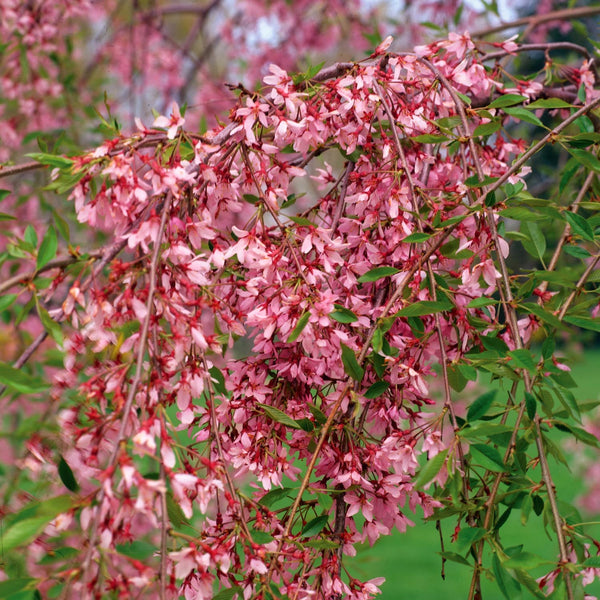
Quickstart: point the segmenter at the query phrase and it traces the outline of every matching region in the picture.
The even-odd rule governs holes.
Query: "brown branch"
[[[210,4],[203,6],[191,3],[176,3],[164,6],[157,6],[140,14],[142,18],[146,17],[163,16],[187,14],[192,14],[197,15],[202,18],[205,18],[220,2],[220,0],[213,0]]]
[[[335,216],[331,226],[332,237],[335,233],[344,210],[349,177],[354,167],[354,163],[349,160],[342,176],[341,186],[337,208]]]
[[[0,283],[0,294],[19,284],[33,280],[39,274],[55,268],[60,268],[68,266],[81,261],[85,261],[91,258],[98,258],[102,256],[102,251],[95,251],[86,256],[75,256],[71,255],[54,259],[50,261],[42,267],[25,273],[18,274]]]
[[[478,31],[471,34],[471,38],[480,38],[509,29],[525,26],[531,29],[545,23],[557,21],[573,20],[592,16],[600,14],[600,6],[590,6],[588,7],[579,7],[559,10],[541,15],[534,15],[518,19]]]
[[[600,253],[594,257],[594,258],[588,265],[583,274],[582,274],[575,287],[563,305],[559,313],[558,318],[562,320],[581,289],[591,274],[596,268],[600,260]]]
[[[550,43],[530,44],[524,44],[520,45],[514,50],[509,51],[505,50],[484,54],[480,58],[481,62],[485,61],[494,60],[515,54],[516,53],[535,51],[542,51],[546,52],[558,49],[569,49],[583,55],[588,59],[592,58],[592,56],[586,48],[578,44],[570,42],[554,42]]]
[[[20,173],[46,168],[49,166],[38,162],[30,162],[28,163],[24,163],[20,165],[8,166],[0,165],[0,178],[8,177]]]

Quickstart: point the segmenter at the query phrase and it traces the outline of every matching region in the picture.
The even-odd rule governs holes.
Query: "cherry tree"
[[[370,598],[378,594],[382,578],[360,581],[344,562],[359,545],[411,526],[415,519],[451,520],[455,531],[441,555],[473,569],[469,599],[481,598],[481,576],[492,578],[507,599],[524,588],[536,597],[577,598],[597,573],[597,544],[562,505],[553,481],[551,461],[563,459],[551,430],[565,430],[576,443],[598,447],[598,438],[584,427],[573,381],[554,341],[561,332],[598,331],[598,107],[597,70],[590,50],[573,42],[491,40],[491,28],[477,35],[453,31],[403,52],[391,36],[381,39],[377,7],[249,2],[192,5],[61,2],[57,4],[4,2],[3,117],[6,127],[3,204],[0,304],[8,343],[0,367],[11,444],[6,447],[2,545],[5,552],[24,551],[4,563],[0,589],[5,597],[310,598]],[[513,510],[526,521],[533,511],[556,544],[556,561],[537,582],[529,571],[545,562],[527,550],[504,547],[501,533]],[[309,61],[349,36],[365,34],[367,55],[301,68],[296,54]],[[528,176],[542,151],[561,164],[560,178],[544,198],[527,189]],[[502,390],[486,392],[459,408],[468,384],[485,375],[503,381]],[[528,26],[598,13],[597,7],[531,17]],[[521,72],[520,57],[542,51],[540,71]],[[217,88],[220,58],[241,83]],[[78,126],[87,103],[97,106],[91,116],[96,132]],[[229,42],[226,56],[219,56],[210,29]],[[163,105],[153,117],[138,108],[150,98]],[[99,104],[103,82],[116,95],[122,81],[122,95]],[[186,13],[195,17],[167,28],[166,18]],[[400,41],[418,30],[395,26]],[[320,17],[297,25],[299,11]],[[274,24],[283,27],[276,36],[259,33]],[[476,28],[479,16],[467,12],[464,18]],[[188,31],[183,47],[172,35]]]

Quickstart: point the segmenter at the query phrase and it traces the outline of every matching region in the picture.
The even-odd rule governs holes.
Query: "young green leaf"
[[[587,241],[594,242],[594,232],[591,226],[585,218],[578,214],[569,211],[565,211],[564,215],[571,228],[572,232],[580,236]]]
[[[437,454],[422,467],[414,482],[414,488],[421,488],[435,478],[444,465],[448,451],[447,449]]]
[[[470,406],[467,413],[467,421],[471,422],[479,419],[484,416],[492,404],[496,394],[496,390],[489,391],[479,396]]]
[[[40,517],[35,517],[19,521],[4,531],[2,538],[2,546],[5,551],[10,550],[16,547],[26,545],[39,536],[53,518],[54,517],[42,516]]]
[[[303,429],[301,425],[287,414],[279,409],[262,403],[256,404],[272,419],[277,422],[292,428],[297,429]]]
[[[58,245],[57,235],[53,226],[50,226],[43,238],[38,252],[36,266],[37,270],[39,270],[43,267],[56,256]]]
[[[415,232],[406,237],[401,241],[404,243],[420,243],[425,241],[431,238],[433,234],[429,234],[420,232]]]
[[[358,317],[350,310],[340,305],[335,305],[336,310],[333,311],[329,316],[334,320],[340,323],[352,323],[358,321]]]
[[[428,315],[452,309],[454,307],[451,303],[440,301],[418,301],[409,305],[395,313],[395,317],[411,317]]]
[[[484,444],[473,444],[470,448],[470,453],[474,463],[494,472],[503,472],[507,469],[499,452],[494,448]]]
[[[37,378],[31,376],[0,361],[0,383],[1,383],[16,391],[27,394],[32,393],[39,393],[44,391],[51,385]]]
[[[65,157],[61,156],[44,153],[30,153],[25,155],[35,161],[48,166],[55,167],[62,169],[71,167],[74,163],[74,161]]]
[[[377,267],[370,270],[362,276],[358,278],[358,283],[367,283],[376,281],[383,278],[388,277],[395,274],[400,272],[400,270],[396,268],[388,266],[383,266],[381,267]]]
[[[343,343],[340,343],[341,347],[341,356],[345,373],[355,380],[360,382],[364,375],[364,369],[359,364],[354,351]]]
[[[298,320],[296,325],[287,338],[286,343],[291,343],[295,342],[302,332],[308,323],[310,314],[307,310]]]
[[[489,104],[488,108],[501,108],[509,106],[513,106],[517,104],[522,104],[528,98],[522,95],[512,94],[506,94],[497,98]]]
[[[260,500],[260,504],[269,508],[279,501],[290,497],[290,495],[294,493],[295,490],[292,488],[283,487],[285,488],[276,488],[266,493]]]
[[[73,471],[64,458],[60,456],[58,464],[58,473],[61,480],[67,489],[73,492],[77,492],[79,489],[79,485],[76,480]]]
[[[379,381],[374,383],[368,388],[364,394],[364,398],[373,399],[380,396],[384,393],[389,389],[389,383],[385,381]]]
[[[239,586],[234,586],[230,588],[225,588],[221,590],[216,594],[212,598],[212,600],[232,600],[236,594],[241,595],[243,589]]]
[[[310,521],[303,527],[302,532],[303,537],[311,537],[320,533],[327,524],[329,519],[328,515],[322,515]]]

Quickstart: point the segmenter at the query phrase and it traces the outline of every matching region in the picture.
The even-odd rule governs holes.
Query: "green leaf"
[[[395,313],[395,317],[411,317],[428,315],[452,309],[453,305],[449,302],[437,301],[419,301],[411,304]]]
[[[7,295],[0,297],[0,312],[10,307],[18,297],[17,294],[7,294]]]
[[[578,214],[569,211],[565,211],[564,215],[571,228],[572,232],[580,236],[587,241],[594,241],[594,232],[591,226],[585,218]]]
[[[477,398],[470,406],[467,413],[467,421],[471,422],[479,419],[484,416],[492,404],[496,394],[496,390],[492,391],[488,391]]]
[[[507,468],[504,464],[504,462],[498,450],[490,446],[483,444],[475,444],[470,447],[471,455],[475,463],[493,472],[504,472]]]
[[[543,321],[555,328],[562,328],[563,326],[560,320],[553,314],[540,307],[537,303],[524,303],[519,306],[533,314]]]
[[[81,554],[81,550],[73,547],[66,546],[64,547],[59,547],[54,549],[44,556],[37,564],[43,565],[66,561],[72,561]]]
[[[492,298],[480,297],[481,298],[476,298],[472,300],[467,304],[467,308],[479,308],[492,305],[498,304],[498,301]]]
[[[456,545],[459,552],[469,549],[475,543],[480,540],[486,535],[487,531],[486,529],[479,527],[466,527],[461,529],[457,537]]]
[[[589,258],[591,255],[589,251],[582,247],[578,246],[573,246],[569,245],[564,247],[565,253],[570,255],[576,258],[583,259]]]
[[[575,437],[584,443],[590,446],[596,447],[596,448],[600,447],[600,442],[596,436],[581,428],[562,421],[557,419],[555,422],[558,428],[564,431],[568,431],[572,432]]]
[[[436,134],[424,134],[416,136],[409,138],[412,140],[419,143],[434,143],[432,144],[441,143],[447,141],[450,139],[448,136]]]
[[[0,213],[0,221],[9,221],[16,220],[16,217],[6,213]]]
[[[340,544],[334,540],[324,539],[317,539],[313,540],[310,540],[306,542],[303,542],[303,546],[314,548],[320,550],[332,550],[338,548]]]
[[[534,212],[524,207],[518,206],[511,206],[499,212],[502,217],[508,218],[519,221],[538,221],[542,218],[539,213]]]
[[[538,126],[543,127],[543,124],[540,119],[531,112],[525,108],[521,107],[508,107],[504,109],[505,113],[511,116],[516,119],[533,124]]]
[[[28,544],[40,535],[49,523],[55,517],[47,516],[42,516],[21,520],[14,524],[5,531],[2,540],[2,547],[6,551],[22,545]]]
[[[433,234],[429,234],[420,232],[416,232],[406,237],[401,241],[404,243],[420,243],[425,241],[431,238]]]
[[[266,532],[260,530],[252,529],[251,532],[252,538],[255,543],[263,545],[263,544],[267,544],[273,541],[273,536]]]
[[[508,106],[512,106],[518,104],[522,104],[527,98],[527,97],[515,94],[505,94],[496,99],[489,104],[488,108],[500,108]]]
[[[536,364],[532,355],[531,351],[523,348],[522,349],[518,349],[508,352],[508,354],[512,359],[513,363],[519,368],[523,368],[533,373],[536,371]]]
[[[367,283],[376,281],[383,278],[388,277],[400,272],[400,270],[396,268],[388,266],[384,266],[380,267],[376,267],[370,270],[362,276],[358,278],[358,283]]]
[[[454,364],[450,364],[447,369],[448,379],[450,386],[456,391],[460,392],[466,387],[468,380],[464,375],[458,366]]]
[[[535,416],[536,412],[536,400],[534,396],[529,392],[525,392],[525,397],[526,409],[529,419],[533,420]]]
[[[308,219],[304,217],[296,216],[288,216],[287,218],[298,225],[306,227],[315,227],[315,224]]]
[[[340,323],[350,323],[358,321],[358,317],[350,310],[340,305],[335,305],[336,310],[329,314],[330,318]]]
[[[255,195],[251,194],[243,194],[243,199],[247,202],[251,204],[257,204],[261,202],[261,198]]]
[[[464,182],[466,186],[474,188],[480,188],[494,183],[500,178],[496,177],[486,176],[481,180],[478,175],[474,175],[467,178]]]
[[[355,380],[359,382],[361,381],[364,375],[364,369],[359,364],[354,351],[343,343],[340,343],[341,349],[341,356],[344,367],[344,372]]]
[[[49,388],[49,384],[37,378],[31,376],[0,361],[0,382],[12,389],[25,394],[42,392]]]
[[[25,155],[35,161],[48,166],[60,168],[60,169],[72,167],[74,163],[74,161],[65,157],[61,156],[43,153],[30,153]]]
[[[172,492],[169,490],[166,495],[166,499],[167,513],[169,519],[172,524],[177,528],[188,524],[188,520],[183,512],[180,505],[176,502]]]
[[[309,404],[308,407],[316,422],[320,425],[324,424],[327,420],[327,416],[316,406],[313,404]]]
[[[39,270],[52,260],[56,255],[58,244],[57,235],[53,226],[50,226],[42,241],[38,252],[36,265],[36,269]]]
[[[286,343],[290,343],[295,342],[302,332],[308,323],[310,314],[307,310],[298,320],[296,325],[287,338]]]
[[[38,243],[38,237],[35,229],[31,225],[27,225],[24,234],[24,240],[28,243],[30,248],[35,249]]]
[[[544,564],[554,564],[550,561],[548,561],[530,552],[521,552],[507,559],[503,564],[506,568],[517,568],[529,570]]]
[[[593,331],[600,332],[600,319],[596,318],[595,319],[575,316],[566,315],[563,320],[570,324],[584,329],[588,329]]]
[[[438,453],[430,460],[428,460],[419,472],[413,484],[415,488],[421,488],[435,478],[443,466],[448,452],[447,449]]]
[[[243,590],[240,586],[235,586],[230,588],[225,588],[221,590],[215,595],[213,596],[212,600],[232,600],[236,594],[241,594]]]
[[[286,413],[274,407],[264,404],[258,403],[257,405],[272,419],[277,422],[292,428],[297,429],[302,429],[301,425],[297,421],[292,418]]]
[[[600,556],[594,556],[588,558],[583,562],[583,566],[585,567],[594,568],[600,568]]]
[[[42,324],[44,328],[51,336],[58,345],[62,346],[64,339],[61,327],[49,314],[47,310],[41,305],[36,296],[36,308]]]
[[[483,422],[461,429],[458,433],[459,436],[467,439],[472,439],[481,438],[485,439],[491,436],[501,436],[508,433],[508,434],[512,433],[512,427],[498,423],[493,423]]]
[[[444,559],[471,567],[472,565],[461,555],[454,552],[444,551],[439,553]]]
[[[12,193],[10,190],[2,189],[0,189],[0,201],[4,200],[6,197]]]
[[[116,545],[116,549],[118,553],[134,559],[143,561],[151,557],[157,550],[156,545],[140,540],[135,540],[130,543]]]
[[[531,110],[536,109],[551,109],[566,108],[570,108],[573,106],[562,99],[556,98],[549,98],[545,99],[539,99],[527,105],[527,108]]]
[[[9,599],[9,597],[21,591],[30,590],[34,590],[39,582],[39,579],[27,578],[17,578],[13,579],[10,579],[0,582],[0,598]]]
[[[259,503],[268,508],[276,503],[281,500],[289,498],[290,494],[294,492],[293,488],[283,487],[285,488],[276,488],[266,493],[259,501]]]
[[[388,390],[390,386],[389,382],[383,381],[379,381],[372,384],[367,390],[364,394],[364,398],[372,399],[380,396]]]
[[[532,242],[534,246],[538,257],[542,260],[546,249],[546,242],[545,238],[536,222],[521,222],[521,231],[528,235]]]
[[[518,600],[522,599],[521,586],[502,565],[496,554],[492,555],[492,569],[498,586],[501,592],[506,599],[507,600]]]
[[[567,148],[568,152],[581,164],[587,169],[593,171],[600,172],[600,160],[592,153],[582,149],[578,148]]]
[[[305,537],[311,537],[320,533],[327,524],[329,519],[328,515],[322,515],[312,520],[305,525],[302,530],[302,535]]]
[[[53,211],[53,216],[58,232],[63,238],[68,244],[70,240],[70,232],[68,222],[59,215],[57,211]]]
[[[76,480],[74,474],[72,470],[68,464],[62,456],[60,456],[58,464],[58,473],[61,480],[67,489],[73,492],[77,492],[79,489],[79,485]]]
[[[483,137],[488,136],[496,132],[501,128],[502,124],[500,120],[496,119],[484,124],[478,125],[475,129],[473,133],[473,137]]]

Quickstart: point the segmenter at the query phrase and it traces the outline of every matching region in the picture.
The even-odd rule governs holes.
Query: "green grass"
[[[357,556],[349,562],[352,574],[363,579],[384,576],[387,580],[382,586],[381,600],[429,600],[466,599],[472,574],[469,568],[456,563],[446,562],[444,581],[441,577],[440,539],[434,523],[425,523],[417,514],[413,519],[415,526],[403,534],[397,532],[378,541],[373,548],[365,547],[360,549]],[[544,532],[541,518],[532,513],[526,526],[520,523],[520,510],[512,513],[511,518],[502,529],[502,540],[506,547],[523,544],[525,550],[553,560],[558,553],[554,535],[551,540]],[[600,348],[586,351],[584,359],[572,365],[572,374],[580,387],[574,391],[579,401],[600,401]],[[565,466],[550,462],[559,499],[570,501],[582,492],[583,482]],[[502,600],[503,596],[493,582],[488,582],[483,577],[482,584],[484,600]],[[451,518],[442,522],[442,531],[447,550],[452,550],[450,539],[455,523]],[[596,595],[600,594],[600,582],[595,582],[585,590]],[[600,526],[587,528],[595,537],[600,537]],[[600,519],[596,516],[583,515],[590,520]],[[523,598],[533,597],[524,589]],[[542,575],[546,570],[542,568],[535,575]]]

